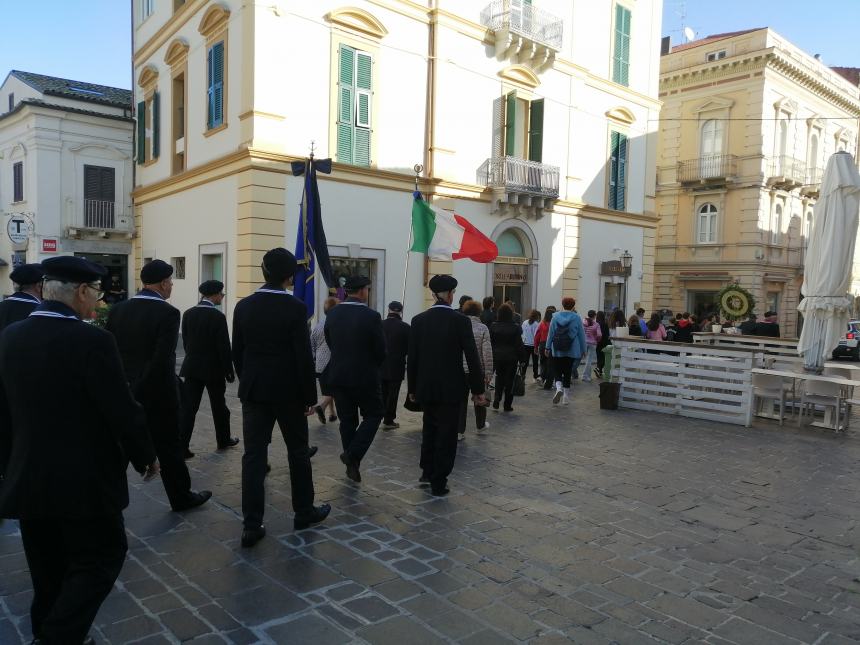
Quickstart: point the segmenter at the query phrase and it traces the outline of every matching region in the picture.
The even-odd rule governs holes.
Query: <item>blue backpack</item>
[[[552,349],[562,352],[566,352],[570,350],[573,344],[573,339],[570,330],[570,322],[563,325],[558,324],[552,340]]]

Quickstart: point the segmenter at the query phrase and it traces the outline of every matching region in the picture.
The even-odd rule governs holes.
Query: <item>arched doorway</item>
[[[493,264],[489,265],[488,278],[488,292],[492,293],[497,306],[509,300],[513,303],[518,313],[525,315],[535,306],[537,265],[537,245],[533,234],[526,224],[518,220],[511,220],[500,225],[494,233],[493,238],[499,248],[499,255]]]

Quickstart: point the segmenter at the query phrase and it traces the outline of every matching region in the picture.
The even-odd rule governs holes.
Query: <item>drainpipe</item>
[[[424,159],[425,176],[429,179],[434,177],[435,126],[435,100],[436,78],[437,26],[438,18],[439,0],[434,0],[429,25],[429,34],[427,80],[426,128]]]

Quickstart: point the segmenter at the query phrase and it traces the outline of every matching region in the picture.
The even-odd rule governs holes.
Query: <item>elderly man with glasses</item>
[[[92,317],[100,292],[101,267],[81,258],[65,256],[45,260],[44,299],[25,320],[9,325],[0,337],[0,517],[18,519],[34,592],[31,608],[32,632],[36,643],[89,643],[88,630],[123,567],[127,546],[122,511],[129,504],[126,471],[129,462],[148,479],[158,473],[158,463],[141,418],[142,411],[129,390],[113,336],[81,320]]]

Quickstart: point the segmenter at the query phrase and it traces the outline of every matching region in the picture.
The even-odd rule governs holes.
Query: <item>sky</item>
[[[0,0],[0,13],[5,28],[0,45],[0,82],[12,68],[123,88],[131,88],[130,55],[130,0],[36,0],[28,2]],[[857,19],[860,14],[860,0],[664,0],[663,35],[670,35],[675,45],[683,41],[681,10],[687,12],[683,24],[694,29],[699,37],[722,32],[769,26],[810,54],[820,53],[826,65],[860,66],[860,50],[857,46]],[[461,0],[465,2],[485,3],[489,0]],[[594,0],[573,0],[579,2],[590,2]]]

